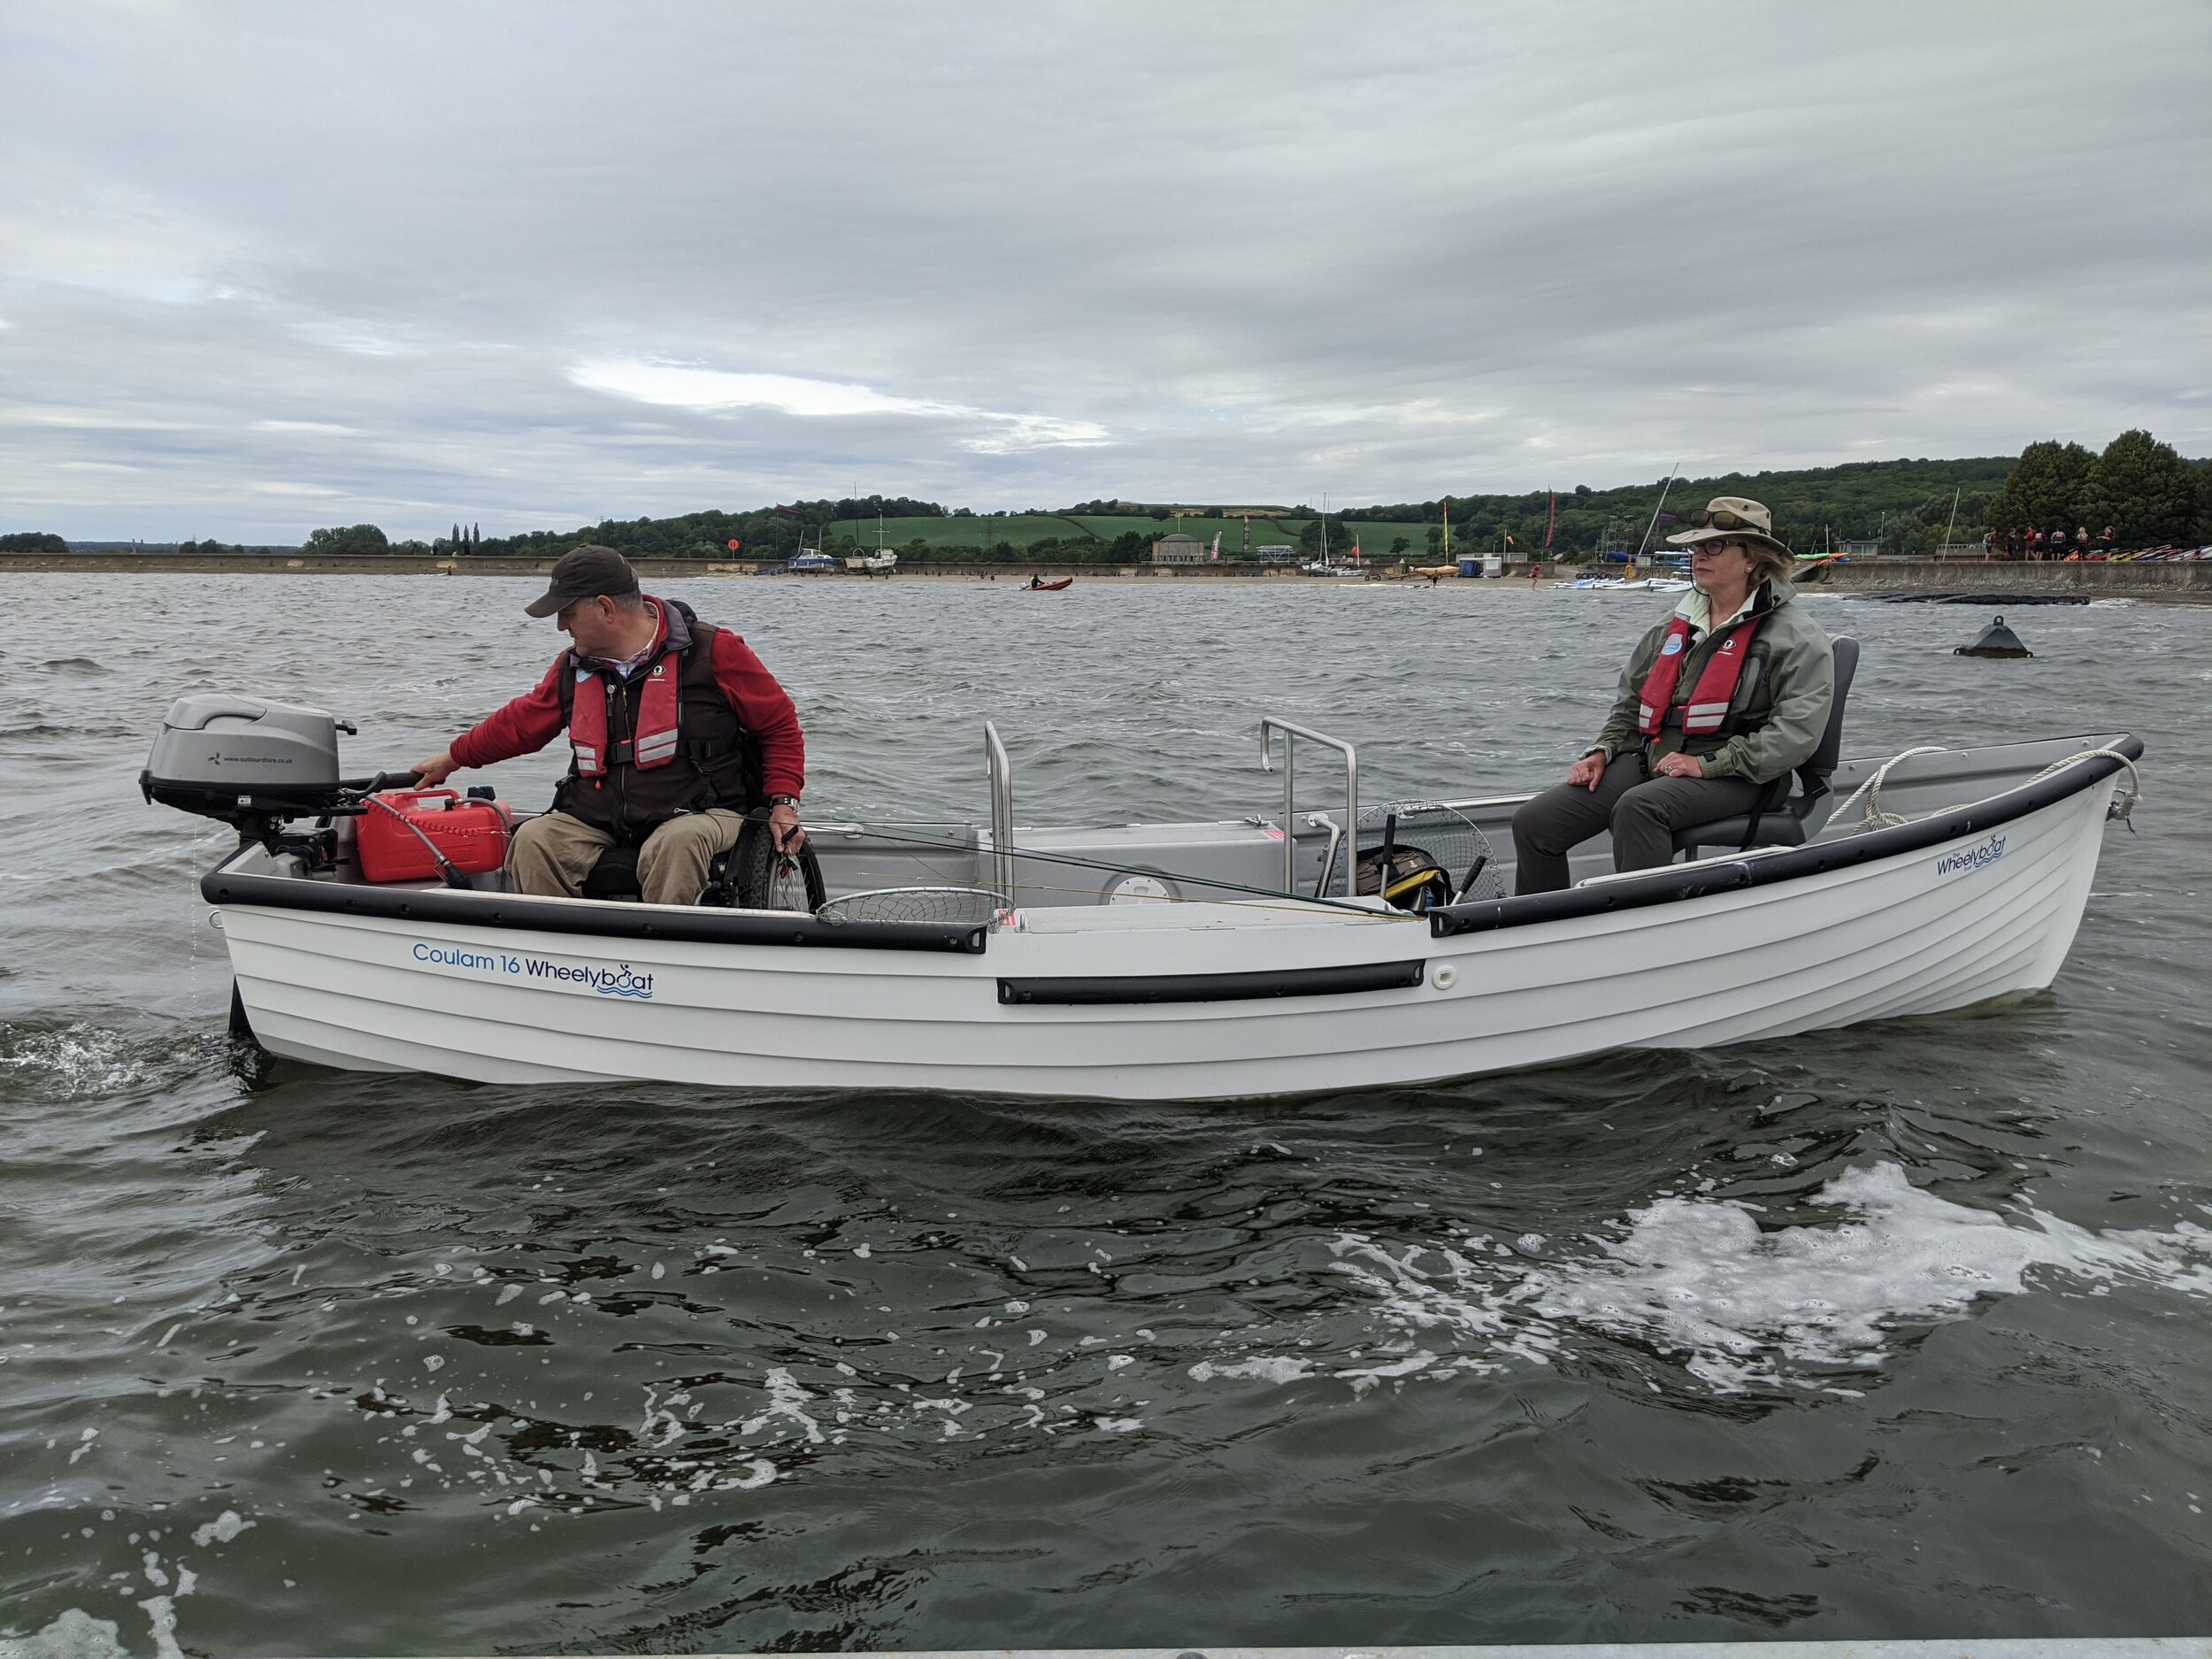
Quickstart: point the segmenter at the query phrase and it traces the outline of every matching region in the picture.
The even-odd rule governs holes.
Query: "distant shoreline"
[[[1826,566],[1804,585],[1807,592],[1946,591],[2069,593],[2181,603],[2212,603],[2212,562],[2162,565],[1886,560]],[[1074,577],[1077,586],[1189,582],[1250,587],[1426,587],[1429,579],[1389,577],[1361,581],[1313,576],[1273,565],[1102,566],[1069,563],[911,565],[887,578],[847,573],[757,576],[753,564],[690,560],[635,560],[639,574],[652,580],[772,580],[780,583],[851,587],[876,581],[1020,588],[1032,574]],[[0,553],[0,574],[199,574],[530,577],[546,574],[553,558],[194,555],[91,553]],[[1597,566],[1544,565],[1533,586],[1526,565],[1479,582],[1445,577],[1437,585],[1464,586],[1494,593],[1546,591],[1552,581],[1594,572]]]

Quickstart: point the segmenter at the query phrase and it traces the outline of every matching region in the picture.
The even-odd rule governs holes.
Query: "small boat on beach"
[[[1219,1099],[1406,1085],[1555,1063],[1615,1049],[1705,1048],[1975,1006],[2048,987],[2067,956],[2091,890],[2107,819],[2131,808],[2138,739],[2116,732],[1838,761],[1832,746],[1751,848],[1740,823],[1685,833],[1682,864],[1615,875],[1603,837],[1578,855],[1568,891],[1510,898],[1513,795],[1363,804],[1353,744],[1272,716],[1259,722],[1262,767],[1283,772],[1281,812],[1192,823],[1065,827],[1016,825],[1012,764],[995,729],[984,729],[991,804],[987,822],[810,821],[807,875],[691,907],[521,895],[501,872],[372,883],[359,857],[362,816],[393,778],[341,779],[336,722],[320,710],[202,693],[173,707],[140,783],[148,798],[234,825],[240,843],[202,879],[235,971],[234,1025],[274,1054],[347,1069],[428,1072],[498,1084],[650,1079],[706,1087],[886,1089],[1122,1100]],[[1341,764],[1328,810],[1299,806],[1295,766],[1318,749]]]

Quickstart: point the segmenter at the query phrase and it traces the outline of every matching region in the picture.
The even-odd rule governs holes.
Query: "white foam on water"
[[[759,1432],[779,1417],[797,1423],[808,1442],[820,1444],[826,1437],[818,1422],[803,1409],[805,1402],[811,1398],[786,1368],[773,1368],[766,1373],[765,1385],[770,1402],[767,1409],[757,1417],[743,1420],[740,1432],[747,1437]]]
[[[177,1621],[173,1599],[165,1594],[157,1594],[135,1604],[147,1616],[157,1659],[186,1659],[175,1637]]]
[[[1846,1212],[1838,1225],[1801,1225],[1763,1233],[1752,1206],[1734,1201],[1667,1196],[1632,1213],[1621,1235],[1594,1240],[1599,1256],[1561,1262],[1496,1257],[1472,1239],[1467,1250],[1410,1248],[1397,1255],[1358,1234],[1337,1240],[1338,1267],[1379,1298],[1384,1318],[1410,1340],[1457,1341],[1450,1370],[1494,1369],[1515,1360],[1548,1363],[1578,1327],[1648,1342],[1720,1393],[1776,1386],[1824,1386],[1824,1371],[1877,1371],[1889,1356],[1894,1325],[1962,1318],[1979,1299],[2064,1287],[2095,1295],[2127,1281],[2212,1298],[2212,1232],[2186,1222],[2170,1232],[2090,1230],[2031,1209],[2012,1217],[1955,1203],[1913,1187],[1901,1165],[1883,1164],[1839,1175],[1810,1201]],[[1393,1368],[1338,1374],[1371,1384]]]
[[[0,1636],[0,1659],[128,1659],[127,1649],[120,1644],[119,1628],[113,1621],[96,1617],[78,1608],[63,1610],[50,1624],[27,1636]]]
[[[214,1542],[231,1543],[244,1532],[255,1526],[256,1521],[243,1518],[234,1510],[224,1509],[217,1519],[196,1528],[192,1534],[194,1544],[205,1548]]]
[[[142,1052],[144,1046],[111,1029],[81,1024],[64,1030],[22,1033],[0,1033],[0,1067],[20,1072],[27,1082],[57,1091],[63,1099],[118,1092],[151,1080],[160,1073],[154,1056]]]
[[[1311,1363],[1302,1358],[1260,1356],[1231,1364],[1202,1361],[1189,1367],[1187,1373],[1192,1379],[1202,1383],[1219,1378],[1262,1380],[1279,1385],[1304,1379],[1313,1375]]]

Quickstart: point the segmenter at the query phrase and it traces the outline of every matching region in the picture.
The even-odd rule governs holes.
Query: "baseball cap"
[[[588,543],[575,548],[552,565],[548,592],[526,606],[526,614],[537,618],[550,616],[577,601],[600,596],[620,596],[637,593],[640,586],[634,571],[624,557],[611,548]]]

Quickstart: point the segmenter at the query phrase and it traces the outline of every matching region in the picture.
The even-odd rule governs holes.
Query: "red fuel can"
[[[442,876],[432,848],[461,873],[480,873],[497,870],[504,864],[512,821],[503,803],[462,799],[455,790],[420,791],[388,791],[369,797],[357,828],[357,853],[364,878],[372,884],[429,879]]]

